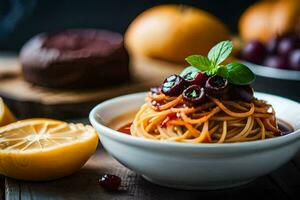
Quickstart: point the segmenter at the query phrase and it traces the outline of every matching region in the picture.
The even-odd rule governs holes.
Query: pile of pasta
[[[189,143],[221,143],[240,142],[258,140],[275,137],[280,135],[275,115],[274,109],[264,101],[255,99],[250,102],[220,100],[216,98],[207,96],[207,102],[195,107],[187,107],[183,101],[182,95],[175,97],[170,97],[163,94],[154,94],[149,92],[144,105],[140,108],[133,121],[130,131],[133,136],[148,138],[156,140],[165,140]]]

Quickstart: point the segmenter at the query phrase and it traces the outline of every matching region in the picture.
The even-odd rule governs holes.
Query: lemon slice
[[[2,126],[16,121],[16,119],[9,109],[8,108],[4,103],[1,97],[0,98],[0,126]]]
[[[28,119],[9,124],[0,128],[0,174],[1,174],[18,179],[27,180],[50,180],[62,177],[71,174],[83,166],[90,156],[95,152],[98,142],[98,137],[95,129],[90,126],[86,126],[82,124],[75,124],[49,119]]]

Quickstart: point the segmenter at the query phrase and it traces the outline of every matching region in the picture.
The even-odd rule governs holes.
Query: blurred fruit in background
[[[264,65],[275,68],[281,69],[285,69],[287,66],[287,61],[285,57],[282,57],[274,55],[272,56],[270,56],[266,58],[263,64]]]
[[[117,85],[125,82],[129,80],[129,56],[127,51],[124,47],[123,36],[119,33],[101,29],[70,29],[65,31],[46,33],[41,33],[31,38],[23,47],[20,52],[20,61],[24,78],[28,82],[39,86],[59,89],[98,88],[105,86]]]
[[[279,95],[287,97],[300,102],[300,93],[293,91],[298,91],[300,86],[300,0],[260,0],[248,8],[241,16],[239,21],[240,45],[238,56],[256,75],[256,82],[253,84],[256,90]]]
[[[140,54],[151,57],[169,61],[182,63],[187,56],[193,54],[199,54],[206,55],[211,47],[221,40],[230,39],[230,33],[227,27],[218,19],[214,16],[202,10],[193,7],[181,5],[161,5],[149,9],[140,14],[130,25],[125,35],[125,42],[130,52],[134,54]]]
[[[298,50],[295,50],[290,54],[289,59],[289,64],[291,68],[292,69],[296,70],[300,70],[300,49],[296,49]]]
[[[255,39],[259,40],[262,42],[266,42],[277,35],[282,35],[291,32],[296,32],[300,33],[300,0],[263,0],[265,1],[260,1],[255,4],[251,6],[244,12],[239,21],[239,28],[240,34],[244,41],[249,41]]]
[[[6,106],[1,97],[0,98],[0,126],[3,126],[16,121],[16,119],[7,106]]]
[[[261,63],[263,60],[266,54],[266,49],[264,45],[260,42],[256,40],[253,40],[245,45],[241,53],[241,57],[246,60],[255,63]]]
[[[294,34],[284,34],[286,35],[277,36],[273,37],[264,44],[258,40],[251,40],[245,44],[240,53],[240,59],[248,61],[257,64],[279,69],[300,70],[300,35]]]

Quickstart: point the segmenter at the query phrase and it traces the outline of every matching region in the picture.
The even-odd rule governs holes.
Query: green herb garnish
[[[195,98],[199,95],[197,93],[194,89],[189,95],[190,97]]]
[[[226,65],[222,65],[222,63],[230,54],[233,48],[233,45],[231,41],[222,41],[213,47],[209,52],[207,57],[200,55],[193,55],[186,57],[186,61],[192,66],[185,69],[181,74],[181,76],[191,71],[201,71],[205,73],[210,76],[218,75],[226,79],[231,83],[238,85],[247,85],[251,83],[255,80],[255,76],[253,72],[246,66],[242,64],[235,61]]]

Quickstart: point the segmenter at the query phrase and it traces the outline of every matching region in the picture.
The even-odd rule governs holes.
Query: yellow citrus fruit
[[[23,120],[1,127],[0,128],[0,174],[1,174],[18,179],[39,181],[44,180],[52,180],[69,175],[81,168],[95,151],[98,143],[98,138],[96,130],[88,125],[68,123],[61,121],[46,119],[41,119],[31,119]]]
[[[0,99],[0,126],[3,126],[16,121],[16,119],[9,109],[8,108],[4,103],[1,97]]]

